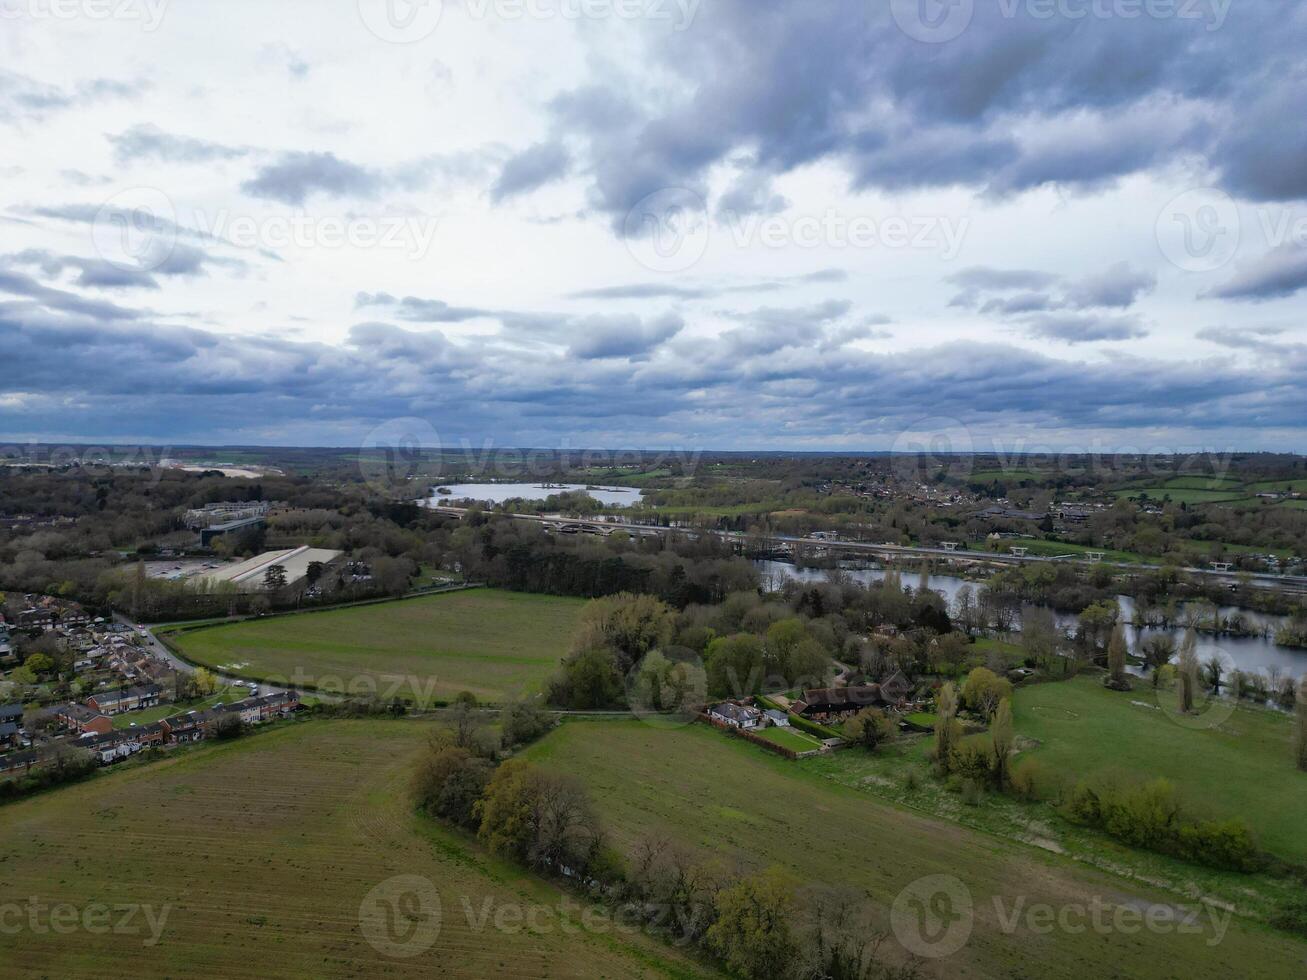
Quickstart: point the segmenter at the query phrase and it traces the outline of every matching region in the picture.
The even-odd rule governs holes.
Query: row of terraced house
[[[235,718],[245,725],[256,725],[289,716],[301,706],[298,693],[292,691],[254,697],[212,708],[181,713],[157,722],[120,729],[105,726],[97,720],[109,721],[107,717],[86,706],[68,704],[61,711],[59,716],[82,734],[77,739],[67,739],[53,745],[0,757],[0,775],[20,775],[47,762],[61,751],[71,748],[89,751],[94,754],[100,764],[107,765],[133,755],[147,748],[197,742],[215,735],[223,723]]]

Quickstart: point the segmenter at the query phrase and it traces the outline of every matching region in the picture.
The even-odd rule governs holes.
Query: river
[[[1285,675],[1300,678],[1307,674],[1307,651],[1284,647],[1274,643],[1273,635],[1286,618],[1228,605],[1219,609],[1223,618],[1241,614],[1249,624],[1269,627],[1270,636],[1240,637],[1198,633],[1197,652],[1200,663],[1217,654],[1228,666],[1249,672],[1263,672],[1277,667]],[[829,569],[803,568],[779,561],[755,561],[765,587],[776,588],[787,578],[803,582],[822,582],[829,578]],[[941,594],[953,609],[957,593],[966,585],[978,593],[984,582],[955,576],[931,574],[928,582],[929,588]],[[1133,651],[1138,651],[1142,641],[1154,635],[1168,632],[1179,644],[1184,628],[1141,628],[1129,626],[1126,633]],[[843,572],[851,579],[866,584],[882,580],[886,573],[882,568],[843,568]],[[1116,596],[1125,622],[1133,620],[1137,607],[1132,597]],[[918,571],[900,570],[903,586],[917,587],[920,577]],[[1076,616],[1060,613],[1056,615],[1060,628],[1069,631],[1075,628]]]

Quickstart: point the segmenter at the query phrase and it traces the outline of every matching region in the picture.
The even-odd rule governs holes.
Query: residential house
[[[767,709],[763,712],[767,721],[771,726],[778,727],[791,727],[791,723],[789,717],[785,712],[774,709]]]
[[[55,613],[52,608],[36,607],[18,613],[14,620],[18,627],[24,629],[39,629],[43,630],[53,627],[55,620]]]
[[[760,710],[750,706],[737,704],[732,702],[725,702],[709,707],[708,715],[713,720],[731,727],[747,730],[755,729],[763,726],[763,716]]]
[[[98,692],[86,698],[86,704],[97,711],[110,715],[158,706],[163,688],[156,684],[146,684],[112,691]]]
[[[869,707],[886,707],[887,703],[880,684],[807,690],[793,706],[795,712],[805,718],[817,721],[842,721]]]
[[[0,749],[10,749],[22,747],[23,741],[20,726],[13,722],[0,722]]]
[[[113,727],[112,720],[106,715],[87,706],[75,704],[63,704],[53,709],[55,716],[68,727],[75,730],[80,734],[104,734],[110,732]]]

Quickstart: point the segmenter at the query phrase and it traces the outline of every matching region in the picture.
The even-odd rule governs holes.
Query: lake
[[[429,500],[432,506],[464,499],[497,504],[513,499],[541,501],[550,496],[566,492],[582,492],[609,506],[628,506],[639,502],[641,493],[640,489],[623,487],[592,487],[584,485],[565,484],[511,483],[453,484],[439,487]],[[440,490],[450,490],[447,494]]]
[[[1262,672],[1274,667],[1295,678],[1307,675],[1307,651],[1280,646],[1274,642],[1273,635],[1286,618],[1237,607],[1220,607],[1221,616],[1228,617],[1240,612],[1249,623],[1269,626],[1272,636],[1238,637],[1198,633],[1197,652],[1200,663],[1218,654],[1230,665],[1249,672]],[[827,581],[829,569],[803,568],[777,561],[755,561],[765,588],[776,588],[787,578],[803,582]],[[944,596],[951,609],[961,587],[968,586],[978,593],[984,582],[948,575],[930,575],[928,587]],[[1126,632],[1132,651],[1137,652],[1144,639],[1157,634],[1169,633],[1178,644],[1184,633],[1183,628],[1128,627]],[[865,585],[883,580],[886,571],[880,568],[844,568],[843,574]],[[1135,617],[1135,602],[1130,596],[1116,596],[1124,619],[1128,622]],[[919,572],[901,569],[902,585],[916,588],[920,579]],[[1075,615],[1058,613],[1056,617],[1059,627],[1068,631],[1075,628]]]

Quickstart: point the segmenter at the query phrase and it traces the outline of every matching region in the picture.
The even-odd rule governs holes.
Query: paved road
[[[145,641],[145,645],[152,655],[168,664],[174,670],[188,674],[196,671],[196,666],[189,663],[173,654],[154,634],[149,627],[140,627],[123,613],[114,613],[115,621],[132,628],[134,633]],[[252,681],[226,674],[208,668],[219,680],[231,685],[238,685],[248,688]],[[260,682],[258,686],[258,694],[286,693],[288,688]]]
[[[1015,556],[1009,553],[978,551],[952,551],[942,548],[919,547],[785,535],[768,535],[767,540],[788,544],[802,544],[816,548],[831,547],[881,556],[898,557],[939,557],[986,562],[1019,563],[1068,563],[1089,567],[1097,563],[1079,557]],[[651,535],[671,533],[693,534],[706,533],[722,539],[742,542],[758,537],[739,532],[693,529],[665,528],[626,522],[552,518],[528,514],[509,514],[512,518],[555,526],[588,527],[621,530],[640,535]],[[1307,577],[1264,574],[1250,574],[1247,579],[1256,587],[1280,591],[1291,594],[1307,594]],[[1205,568],[1183,567],[1178,570],[1191,575],[1213,579],[1224,584],[1237,584],[1240,576],[1235,572],[1220,572]],[[1106,561],[1101,563],[1126,570],[1158,570],[1169,566],[1157,564]],[[438,509],[462,515],[467,510],[463,508],[442,507]]]

